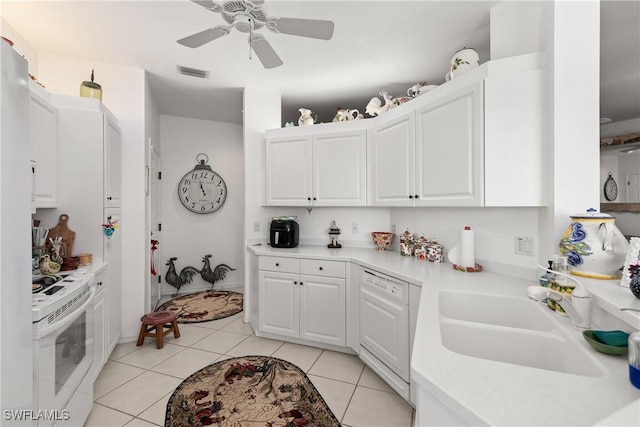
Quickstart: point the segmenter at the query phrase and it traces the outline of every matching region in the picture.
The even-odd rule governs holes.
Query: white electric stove
[[[93,298],[95,293],[94,274],[86,271],[75,271],[54,283],[46,282],[41,289],[34,285],[32,307],[34,366],[34,411],[38,413],[36,427],[67,426],[76,426],[83,425],[92,407],[93,397],[93,383],[89,374],[94,358],[94,319]],[[36,277],[33,283],[39,283]]]

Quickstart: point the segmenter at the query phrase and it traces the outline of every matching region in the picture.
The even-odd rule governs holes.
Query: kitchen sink
[[[458,320],[540,331],[552,331],[556,326],[551,312],[542,304],[527,298],[496,295],[479,294],[466,292],[448,291],[439,292],[439,310],[440,316]]]
[[[562,330],[562,326],[543,305],[527,298],[451,291],[444,291],[439,293],[440,329],[442,343],[445,348],[456,353],[482,359],[563,373],[592,377],[602,376],[605,370],[598,361],[570,335],[571,331]]]
[[[586,351],[575,342],[569,341],[555,334],[509,328],[504,328],[488,325],[442,320],[440,326],[443,345],[448,349],[457,353],[473,357],[558,372],[593,377],[603,376],[604,371],[601,365]]]

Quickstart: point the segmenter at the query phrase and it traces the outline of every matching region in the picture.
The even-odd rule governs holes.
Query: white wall
[[[243,242],[245,246],[260,241],[265,241],[266,227],[261,227],[259,231],[253,231],[253,225],[255,221],[262,222],[262,218],[276,214],[275,209],[261,208],[264,199],[265,153],[264,133],[265,129],[279,127],[281,120],[281,98],[279,93],[258,88],[246,87],[243,91],[243,135],[245,186]],[[257,283],[253,281],[245,281],[244,304],[245,321],[250,322],[255,328],[257,320],[257,294]],[[251,272],[252,266],[250,253],[245,250],[245,258],[244,269],[246,279],[256,276]]]
[[[166,283],[164,279],[167,270],[166,261],[171,257],[177,256],[176,267],[178,271],[188,265],[201,269],[203,255],[212,254],[211,267],[223,263],[237,269],[228,274],[225,280],[217,283],[216,288],[241,288],[244,284],[244,244],[243,235],[244,215],[244,163],[242,133],[242,125],[179,117],[160,115],[160,125],[162,144],[161,221],[163,225],[156,268],[163,277],[163,295],[176,293],[176,289]],[[177,185],[180,179],[196,166],[196,155],[204,152],[209,158],[208,165],[224,178],[228,193],[225,204],[212,214],[194,214],[182,206],[177,194]],[[192,283],[182,288],[180,293],[190,293],[200,289],[210,289],[211,285],[197,275]]]
[[[336,220],[336,225],[341,229],[341,233],[338,237],[338,242],[344,246],[357,247],[368,247],[375,248],[370,233],[374,231],[390,231],[390,222],[389,209],[377,207],[349,208],[330,208],[314,207],[310,213],[304,208],[286,208],[282,207],[277,209],[277,215],[294,215],[298,217],[300,228],[300,244],[328,245],[331,241],[328,234],[332,221]],[[351,227],[356,223],[358,231],[354,233]],[[267,218],[267,223],[271,221]]]
[[[28,67],[29,73],[39,79],[38,64],[38,53],[22,35],[17,32],[5,19],[0,17],[0,30],[0,34],[14,43],[14,49],[22,55],[28,62]],[[0,3],[0,16],[2,13],[2,6]]]
[[[92,69],[95,69],[95,81],[103,87],[103,102],[116,116],[122,132],[122,209],[121,218],[122,248],[122,342],[137,339],[140,325],[140,317],[144,314],[145,304],[146,273],[148,266],[146,258],[149,247],[148,231],[146,227],[145,170],[145,161],[147,150],[145,126],[145,72],[140,69],[131,68],[99,63],[71,57],[40,52],[38,76],[50,92],[67,95],[78,96],[81,82],[89,79]]]
[[[391,224],[396,226],[397,232],[401,233],[407,226],[414,235],[424,234],[427,238],[436,240],[444,246],[446,260],[446,253],[459,242],[461,229],[469,225],[475,232],[475,249],[476,261],[486,269],[533,280],[535,272],[531,273],[539,259],[548,259],[552,252],[540,250],[539,239],[541,232],[538,226],[538,218],[542,208],[392,208],[391,213]],[[533,256],[514,255],[514,236],[533,237],[534,251]]]

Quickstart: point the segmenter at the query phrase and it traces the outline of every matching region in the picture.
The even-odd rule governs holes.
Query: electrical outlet
[[[534,240],[532,237],[524,236],[514,236],[514,254],[519,255],[534,256]]]
[[[255,221],[253,227],[253,231],[255,232],[259,232],[260,230],[260,221]]]
[[[359,228],[358,223],[352,223],[351,230],[352,228],[352,233],[354,233],[354,234],[359,232]]]

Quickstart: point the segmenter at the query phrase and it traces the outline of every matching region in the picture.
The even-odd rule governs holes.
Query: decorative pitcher
[[[311,111],[311,110],[304,108],[300,108],[299,111],[301,115],[298,120],[298,126],[312,125],[316,123],[317,119],[317,117],[316,113]]]
[[[563,235],[559,245],[559,250],[562,255],[567,256],[571,269],[571,273],[580,276],[599,279],[612,280],[620,278],[620,270],[623,266],[629,244],[624,236],[615,225],[615,218],[608,214],[598,212],[594,209],[590,209],[585,213],[571,216],[571,223]]]

